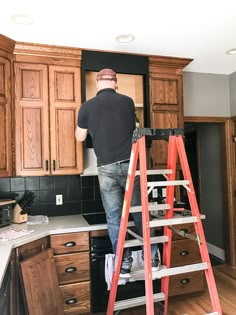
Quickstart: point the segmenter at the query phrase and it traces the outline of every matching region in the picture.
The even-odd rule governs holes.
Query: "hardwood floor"
[[[218,265],[213,268],[220,301],[223,315],[236,315],[236,270],[231,267],[227,265],[223,264],[224,265]],[[188,297],[169,301],[168,315],[202,315],[213,312],[212,311],[211,303],[206,285],[206,290],[202,295],[194,297]],[[122,311],[119,315],[146,315],[145,307],[138,307]],[[159,315],[158,307],[155,307],[155,314]],[[97,315],[102,315],[106,313],[97,313]]]

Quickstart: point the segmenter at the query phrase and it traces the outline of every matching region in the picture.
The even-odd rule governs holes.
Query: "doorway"
[[[203,225],[208,246],[209,252],[211,254],[221,261],[225,261],[225,257],[224,204],[224,188],[223,172],[224,146],[222,132],[223,124],[216,122],[185,122],[184,126],[185,140],[185,147],[194,186],[200,212],[207,217],[203,220]]]

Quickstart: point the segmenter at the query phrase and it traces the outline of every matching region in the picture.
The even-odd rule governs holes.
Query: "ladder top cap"
[[[184,130],[181,128],[170,128],[164,129],[146,128],[136,128],[133,133],[132,143],[134,143],[140,138],[143,136],[149,137],[147,138],[150,140],[169,140],[169,136],[178,135],[184,135]]]

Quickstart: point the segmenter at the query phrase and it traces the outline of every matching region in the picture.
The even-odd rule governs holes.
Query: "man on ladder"
[[[97,158],[98,172],[98,176],[102,201],[106,214],[109,236],[112,244],[113,252],[116,253],[124,195],[131,151],[133,132],[135,128],[135,106],[133,101],[130,97],[117,93],[117,77],[115,72],[111,69],[104,69],[98,72],[96,81],[97,91],[96,96],[90,100],[82,104],[78,117],[78,125],[76,131],[76,137],[78,141],[84,141],[89,131]],[[124,278],[129,278],[133,260],[131,254],[130,248],[126,248],[123,253],[122,264],[120,270],[120,276]],[[158,270],[160,263],[160,256],[157,244],[151,245],[151,257],[153,270]],[[132,198],[132,206],[141,205],[139,176],[136,176]],[[133,217],[138,235],[142,236],[142,217],[141,213],[134,213]],[[155,230],[151,228],[151,235],[154,236]]]

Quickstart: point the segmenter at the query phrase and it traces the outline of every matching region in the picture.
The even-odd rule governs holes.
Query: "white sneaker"
[[[121,268],[120,273],[120,278],[131,278],[131,276],[130,269],[127,269]]]

